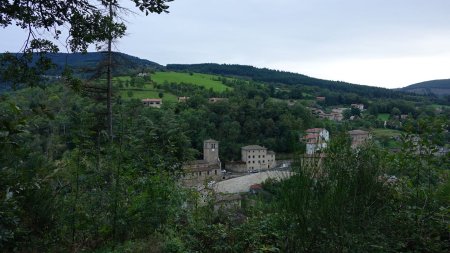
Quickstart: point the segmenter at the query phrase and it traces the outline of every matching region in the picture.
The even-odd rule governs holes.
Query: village
[[[203,147],[203,159],[187,162],[183,167],[183,176],[181,180],[182,185],[199,193],[199,204],[203,205],[208,203],[213,202],[216,209],[223,207],[239,207],[241,204],[242,194],[256,194],[262,190],[262,183],[269,179],[276,180],[281,180],[289,178],[293,173],[291,169],[292,160],[276,160],[276,153],[262,146],[256,145],[249,145],[241,147],[241,161],[221,161],[219,154],[219,142],[212,139],[204,140]],[[306,144],[306,152],[300,159],[305,162],[324,158],[326,154],[321,152],[326,149],[330,139],[330,135],[327,129],[321,128],[314,128],[306,130],[306,135],[298,140]],[[353,130],[348,132],[351,142],[351,148],[356,149],[367,142],[371,137],[369,132],[361,130]]]
[[[203,141],[203,159],[188,162],[183,165],[183,175],[179,182],[183,187],[191,189],[199,194],[198,204],[205,205],[212,202],[216,210],[222,207],[231,208],[240,208],[242,198],[247,195],[257,194],[263,190],[262,184],[268,179],[277,181],[286,179],[293,175],[291,168],[294,159],[277,160],[275,152],[257,144],[253,143],[241,147],[241,158],[237,161],[222,161],[219,155],[220,142],[211,138]],[[296,158],[302,163],[311,165],[320,166],[326,156],[326,150],[332,137],[326,128],[312,128],[306,130],[303,136],[298,138],[298,142],[304,145],[305,152]],[[359,114],[365,110],[364,104],[352,104],[348,107],[333,107],[329,113],[325,112],[318,104],[324,101],[326,97],[316,97],[314,106],[308,108],[314,116],[320,119],[338,122],[345,120],[353,120],[360,116],[349,114],[353,110]],[[370,132],[362,129],[356,129],[346,132],[351,141],[350,145],[352,149],[357,150],[371,140],[372,136]],[[147,98],[141,100],[145,107],[160,108],[163,103],[162,99]],[[209,103],[227,102],[228,98],[212,97],[208,99]],[[186,103],[190,97],[178,97],[178,103]],[[289,101],[287,106],[294,106],[296,101]],[[400,115],[398,119],[406,119],[408,115]]]

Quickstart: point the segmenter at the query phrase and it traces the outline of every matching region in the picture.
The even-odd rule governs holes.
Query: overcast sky
[[[153,16],[136,15],[127,17],[128,23],[128,35],[116,43],[119,51],[163,64],[174,63],[218,63],[243,64],[295,72],[319,78],[345,81],[360,84],[393,88],[400,87],[426,80],[450,78],[450,0],[252,0],[176,0],[170,4],[170,14],[152,15]],[[16,44],[26,36],[13,29],[2,30],[0,50],[16,51],[21,48]]]

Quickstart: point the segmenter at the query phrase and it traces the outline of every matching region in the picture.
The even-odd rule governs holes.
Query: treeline
[[[39,74],[55,76],[62,75],[66,68],[70,68],[77,76],[85,78],[99,77],[105,74],[102,67],[106,58],[104,52],[91,52],[89,53],[48,53],[41,55],[51,61],[51,68]],[[141,59],[137,57],[118,52],[113,52],[112,56],[113,62],[113,74],[117,76],[124,75],[135,74],[144,71],[159,69],[163,69],[164,67],[152,61]],[[28,64],[33,67],[39,61],[41,56],[37,53],[33,53],[31,61]],[[24,54],[12,53],[11,55],[20,59]],[[0,55],[0,62],[6,55],[8,54],[4,53]]]
[[[211,64],[168,64],[166,69],[174,71],[186,71],[203,73],[220,75],[245,77],[250,78],[255,81],[271,83],[275,83],[293,85],[298,85],[315,86],[337,92],[348,92],[373,98],[391,97],[396,98],[406,95],[400,92],[383,88],[352,84],[344,82],[324,80],[310,77],[303,75],[290,72],[276,70],[272,70],[265,68],[258,68],[250,66],[229,64]]]

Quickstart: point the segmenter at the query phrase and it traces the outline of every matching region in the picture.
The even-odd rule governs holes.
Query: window
[[[260,155],[258,155],[258,158],[260,158]]]
[[[255,155],[253,155],[253,158],[255,158]]]
[[[252,162],[255,163],[255,161]]]
[[[217,175],[217,170],[215,170],[215,175]]]
[[[251,158],[250,154],[248,157],[249,158]]]
[[[210,173],[210,171],[207,171],[207,175],[211,174]]]
[[[264,158],[265,158],[265,155],[261,156]]]

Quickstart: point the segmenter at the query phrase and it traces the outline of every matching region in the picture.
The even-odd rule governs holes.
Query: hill
[[[443,79],[439,80],[434,80],[422,82],[410,85],[399,89],[401,91],[419,94],[424,95],[430,95],[443,96],[450,95],[450,79]]]
[[[324,80],[307,76],[301,74],[264,68],[258,68],[251,66],[230,64],[218,64],[208,63],[206,64],[168,64],[166,69],[173,71],[185,71],[211,74],[249,78],[256,81],[271,83],[279,83],[289,85],[297,85],[314,86],[327,89],[332,91],[339,92],[353,93],[364,96],[371,97],[397,97],[400,95],[397,91],[384,88],[353,84],[339,81]]]
[[[46,55],[56,66],[46,74],[53,75],[60,75],[65,67],[66,65],[72,68],[75,73],[82,76],[89,76],[95,74],[98,70],[105,58],[105,52],[90,52],[88,53],[50,53]],[[113,52],[113,75],[123,75],[132,72],[138,72],[148,68],[155,69],[162,69],[164,67],[154,62],[118,52]],[[34,56],[34,60],[36,60],[38,56]],[[18,56],[21,54],[15,54]]]

